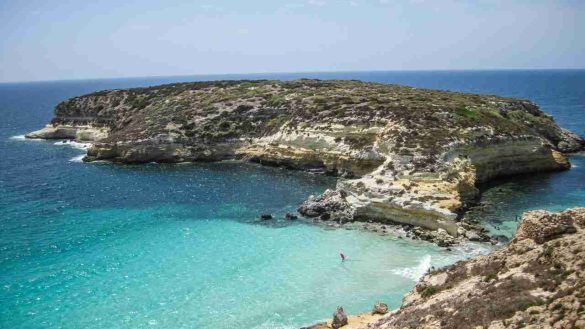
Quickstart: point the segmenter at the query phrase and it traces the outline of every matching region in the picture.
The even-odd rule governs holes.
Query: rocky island
[[[345,80],[300,80],[292,81],[224,81],[181,83],[123,90],[107,90],[72,98],[57,105],[54,119],[44,129],[27,134],[27,138],[72,139],[92,142],[84,161],[108,160],[123,163],[210,161],[237,159],[340,176],[337,187],[319,196],[312,196],[298,209],[303,216],[341,222],[362,220],[413,225],[433,231],[447,239],[477,237],[474,226],[461,220],[463,212],[478,198],[477,184],[498,177],[523,173],[569,169],[570,165],[565,154],[584,150],[585,142],[582,138],[558,126],[551,117],[528,100],[414,88],[405,86]]]

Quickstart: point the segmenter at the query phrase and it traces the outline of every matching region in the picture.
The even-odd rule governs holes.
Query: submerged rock
[[[270,214],[262,214],[260,217],[261,220],[270,220],[274,217]]]
[[[493,244],[507,243],[507,242],[511,240],[506,236],[504,235],[496,235],[492,237]]]
[[[295,220],[299,218],[295,215],[290,213],[286,213],[284,218],[287,220]]]

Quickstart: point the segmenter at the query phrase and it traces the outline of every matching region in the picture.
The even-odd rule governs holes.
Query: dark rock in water
[[[449,247],[453,245],[454,243],[455,242],[444,240],[437,240],[436,243],[439,247]],[[436,240],[431,240],[429,241],[433,242]]]
[[[269,220],[273,218],[271,214],[262,214],[260,217],[261,220]]]
[[[323,213],[319,218],[322,220],[329,220],[331,217],[332,216],[328,213]]]
[[[372,314],[380,314],[382,315],[387,313],[388,312],[388,308],[387,304],[380,302],[379,302],[375,304],[372,310]]]
[[[336,311],[333,315],[333,319],[331,327],[334,329],[340,328],[348,324],[348,318],[342,307],[337,307]]]
[[[412,231],[415,227],[413,225],[405,224],[406,225],[402,225],[402,228],[407,232],[408,232]]]
[[[480,235],[476,232],[470,231],[472,232],[466,232],[466,237],[471,241],[480,241],[481,239]]]
[[[299,218],[295,215],[290,213],[286,213],[284,218],[287,220],[295,220]]]
[[[509,241],[510,240],[507,236],[503,235],[495,235],[497,236],[493,236],[492,241],[496,243],[505,243]]]

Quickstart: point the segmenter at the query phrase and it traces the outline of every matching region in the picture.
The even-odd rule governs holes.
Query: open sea
[[[511,71],[432,71],[263,74],[115,79],[0,84],[0,328],[294,328],[328,318],[339,304],[349,313],[367,312],[378,299],[395,308],[429,266],[441,266],[492,250],[490,245],[468,244],[449,251],[424,242],[401,239],[358,230],[337,229],[281,219],[286,212],[294,211],[305,198],[335,186],[335,178],[236,162],[166,165],[116,165],[108,163],[82,164],[83,144],[24,140],[23,134],[43,127],[52,117],[53,106],[68,98],[98,90],[144,86],[181,81],[256,78],[292,79],[301,77],[355,79],[449,90],[520,97],[535,101],[561,125],[583,136],[585,132],[585,70],[517,70]],[[517,225],[515,217],[526,210],[543,208],[557,210],[585,204],[585,155],[573,155],[573,170],[503,179],[482,187],[486,210],[479,215],[483,224],[496,234],[512,235]],[[276,220],[263,224],[257,220],[260,213],[272,213]],[[341,263],[338,252],[347,254],[350,260]]]

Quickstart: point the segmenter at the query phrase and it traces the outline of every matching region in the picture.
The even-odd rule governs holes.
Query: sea
[[[80,162],[87,145],[64,141],[25,140],[23,134],[42,127],[51,119],[54,106],[65,99],[99,90],[144,86],[183,81],[234,79],[294,79],[299,78],[348,79],[403,84],[418,87],[526,98],[535,101],[562,126],[585,136],[585,70],[490,70],[482,71],[399,71],[259,74],[163,77],[12,83],[0,83],[0,328],[295,328],[329,318],[337,306],[343,306],[348,313],[366,312],[379,300],[396,309],[402,298],[431,266],[440,267],[493,250],[494,246],[478,243],[465,244],[449,250],[427,243],[360,230],[316,225],[304,220],[284,221],[284,213],[294,212],[303,199],[336,186],[335,178],[233,161],[217,163],[128,165]],[[559,210],[575,206],[585,206],[585,155],[573,154],[571,171],[526,175],[498,180],[482,186],[484,208],[476,216],[492,233],[511,236],[516,228],[518,216],[530,209]],[[273,221],[258,221],[261,213],[273,213]],[[349,258],[341,263],[340,251]]]

